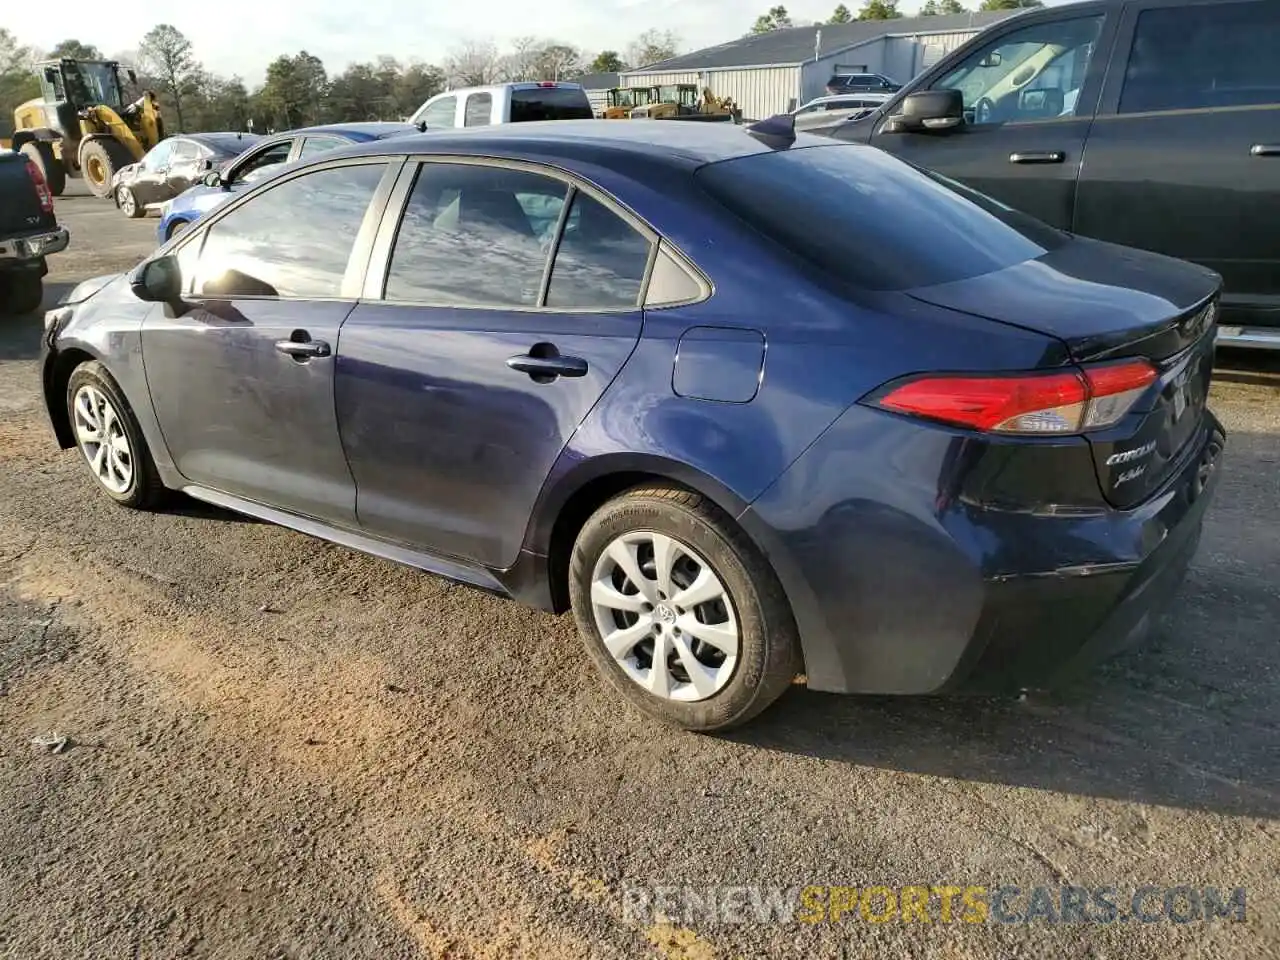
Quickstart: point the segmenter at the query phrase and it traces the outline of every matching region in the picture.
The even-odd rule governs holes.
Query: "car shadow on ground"
[[[0,311],[0,360],[18,360],[35,359],[39,356],[44,312],[56,304],[74,288],[75,284],[71,283],[46,282],[44,286],[44,296],[41,307],[35,313],[20,315],[7,314]]]
[[[1280,623],[1280,545],[1258,528],[1254,517],[1275,498],[1276,435],[1230,434],[1224,472],[1196,559],[1172,607],[1144,644],[1093,669],[1061,690],[1029,694],[1025,699],[850,697],[818,693],[797,686],[771,710],[728,738],[765,748],[841,762],[966,781],[996,783],[1096,797],[1267,818],[1280,818],[1280,651],[1275,624]]]

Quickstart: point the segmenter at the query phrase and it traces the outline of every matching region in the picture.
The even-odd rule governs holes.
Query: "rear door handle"
[[[305,340],[307,341],[284,340],[276,342],[275,347],[277,351],[299,360],[330,356],[330,345],[323,341]]]
[[[541,382],[546,382],[560,376],[569,377],[581,377],[587,375],[588,367],[586,360],[578,357],[557,355],[549,356],[538,356],[531,354],[511,356],[505,361],[508,368],[529,374],[532,378]]]
[[[1280,156],[1280,144],[1256,144],[1251,147],[1250,152],[1252,156],[1259,157]]]
[[[1016,164],[1041,164],[1064,163],[1067,155],[1062,151],[1031,151],[1029,152],[1015,152],[1010,154],[1009,162]]]

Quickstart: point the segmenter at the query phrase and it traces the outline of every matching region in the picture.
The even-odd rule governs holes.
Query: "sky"
[[[311,0],[304,5],[247,0],[215,0],[211,3],[156,4],[156,21],[172,23],[192,41],[197,58],[217,74],[240,74],[250,85],[261,82],[267,64],[278,55],[304,49],[321,58],[330,74],[340,72],[348,63],[370,60],[381,54],[439,63],[457,44],[471,40],[492,40],[501,46],[516,37],[529,35],[572,43],[591,55],[608,48],[622,52],[639,33],[651,27],[673,30],[687,51],[725,42],[748,31],[757,16],[778,0],[567,0],[490,0],[481,7],[459,1],[413,10],[404,0]],[[0,20],[21,42],[47,50],[69,34],[112,56],[136,49],[140,38],[150,27],[142,5],[130,7],[130,16],[101,17],[101,5],[87,0],[59,0],[56,18],[41,4],[9,2]],[[782,0],[795,21],[827,19],[839,0]],[[916,12],[923,0],[902,0],[899,7],[907,16]],[[844,0],[855,14],[862,0]]]

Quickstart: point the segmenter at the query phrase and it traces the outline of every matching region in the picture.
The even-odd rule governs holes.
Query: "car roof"
[[[768,151],[772,149],[751,135],[745,127],[729,122],[686,122],[667,120],[639,120],[626,122],[585,119],[541,121],[467,128],[448,128],[344,149],[324,156],[423,154],[497,155],[514,159],[529,153],[544,158],[586,161],[624,155],[643,158],[655,165],[692,167]]]
[[[227,132],[206,132],[190,134],[178,134],[174,139],[187,139],[220,151],[229,151],[234,154],[254,144],[261,139],[261,135],[245,132],[225,131]]]
[[[477,92],[494,92],[502,90],[517,90],[547,88],[575,89],[584,90],[581,84],[574,82],[550,81],[520,81],[456,88],[443,91],[428,99],[434,99],[448,95],[462,95]]]
[[[367,121],[363,122],[335,123],[313,126],[278,132],[277,136],[293,136],[301,134],[329,134],[356,141],[367,141],[414,131],[416,128],[411,124],[403,122],[381,121]]]

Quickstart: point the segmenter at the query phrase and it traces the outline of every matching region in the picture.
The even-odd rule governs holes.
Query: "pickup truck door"
[[[1280,4],[1274,0],[1142,0],[1126,6],[1099,111],[1088,140],[1073,229],[1082,234],[1196,261],[1222,274],[1225,283],[1224,318],[1280,323],[1280,102],[1280,58],[1275,49],[1280,33]]]
[[[930,132],[889,132],[888,117],[896,111],[891,105],[877,121],[869,139],[873,145],[960,181],[1004,203],[1063,229],[1070,227],[1084,146],[1101,87],[1116,14],[1097,11],[1073,13],[1067,8],[1019,17],[1013,25],[992,28],[986,41],[958,60],[944,61],[910,91],[957,88],[964,96],[966,122],[956,129]]]

